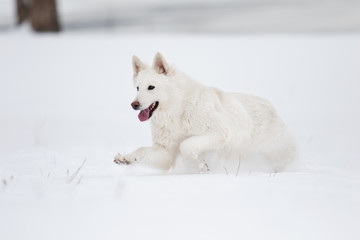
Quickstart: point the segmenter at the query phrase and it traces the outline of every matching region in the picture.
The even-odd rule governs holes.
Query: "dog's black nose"
[[[140,104],[138,101],[135,101],[131,103],[132,108],[135,110],[137,110],[139,108]]]

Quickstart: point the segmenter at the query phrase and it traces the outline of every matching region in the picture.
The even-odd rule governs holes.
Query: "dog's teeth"
[[[154,103],[150,105],[149,109],[152,110],[154,108],[155,104],[156,103]]]

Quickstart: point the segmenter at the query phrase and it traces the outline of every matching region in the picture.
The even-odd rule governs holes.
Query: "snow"
[[[274,1],[260,0],[170,0],[75,0],[57,0],[57,7],[62,29],[69,31],[89,31],[112,32],[116,31],[129,32],[178,32],[227,33],[300,32],[311,32],[315,33],[322,32],[360,32],[360,2],[352,0],[278,0]],[[0,0],[0,30],[10,30],[15,24],[16,16],[15,0]]]
[[[37,35],[22,30],[1,35],[0,44],[0,239],[360,239],[360,161],[359,135],[360,131],[359,90],[360,35],[230,35],[226,36],[149,34],[110,34],[74,33]],[[119,166],[112,163],[113,156],[118,152],[126,153],[140,146],[151,144],[150,124],[138,122],[137,115],[129,106],[135,95],[132,83],[131,55],[135,54],[149,63],[157,51],[161,51],[167,60],[181,70],[206,85],[219,87],[225,90],[252,93],[270,100],[297,138],[301,151],[300,161],[291,170],[275,173],[249,171],[225,165],[223,171],[202,175],[173,172],[163,173],[141,167]]]
[[[345,0],[294,0],[290,1],[284,0],[271,1],[255,0],[228,0],[224,1],[218,0],[174,0],[170,1],[162,0],[125,0],[121,1],[113,0],[88,0],[84,5],[83,1],[59,0],[59,14],[64,28],[69,31],[87,29],[100,31],[145,32],[168,32],[219,33],[224,33],[301,32],[360,32],[360,18],[359,14],[360,6],[359,1]]]

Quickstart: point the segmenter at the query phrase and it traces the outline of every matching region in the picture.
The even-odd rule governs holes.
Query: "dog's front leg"
[[[124,155],[120,154],[117,154],[114,158],[114,162],[118,164],[129,164],[138,163],[161,169],[168,170],[173,164],[174,158],[175,157],[171,155],[167,149],[162,146],[155,145],[151,147],[142,147],[138,149],[132,153]]]
[[[180,149],[181,155],[185,158],[193,161],[198,163],[198,168],[199,166],[200,173],[205,173],[210,170],[207,164],[203,158],[204,153],[212,151],[216,151],[224,148],[224,146],[229,142],[229,137],[226,133],[226,131],[220,132],[208,131],[202,135],[192,136],[184,140],[180,145]]]

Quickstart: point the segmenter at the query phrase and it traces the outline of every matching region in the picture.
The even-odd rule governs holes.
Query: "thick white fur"
[[[168,65],[160,53],[156,53],[152,68],[148,66],[133,56],[134,86],[139,88],[136,99],[140,104],[143,110],[158,100],[159,105],[150,118],[153,142],[153,147],[141,147],[134,152],[126,155],[118,154],[113,162],[130,164],[137,162],[164,169],[169,169],[175,165],[176,158],[180,155],[184,158],[197,163],[201,172],[207,171],[207,165],[204,158],[204,154],[214,152],[227,155],[237,155],[243,158],[259,157],[271,164],[276,172],[296,158],[296,145],[285,125],[269,102],[261,98],[247,94],[235,93],[228,93],[218,89],[205,86],[197,82]],[[155,86],[154,90],[148,91],[149,84]]]

